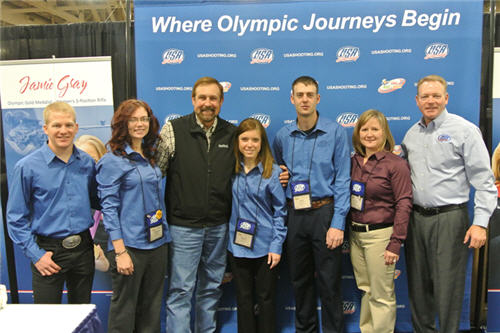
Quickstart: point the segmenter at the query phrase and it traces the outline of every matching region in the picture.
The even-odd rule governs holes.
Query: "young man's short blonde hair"
[[[56,101],[46,106],[43,112],[43,117],[45,125],[46,124],[48,124],[49,119],[52,112],[59,112],[66,113],[72,115],[74,121],[76,122],[76,113],[73,107],[67,103],[66,102]]]

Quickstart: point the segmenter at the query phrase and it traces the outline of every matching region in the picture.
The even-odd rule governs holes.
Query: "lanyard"
[[[312,149],[310,162],[309,164],[308,179],[306,180],[310,180],[310,176],[312,167],[313,157],[315,149],[315,145],[317,140],[318,134],[318,132],[316,132],[315,135]],[[294,155],[295,141],[296,137],[294,135],[293,139],[292,152],[292,159],[291,163],[292,168],[290,169],[294,170]],[[293,175],[292,173],[289,169],[290,175],[291,173],[293,178]]]
[[[237,211],[238,218],[241,218],[240,213],[240,203],[239,188],[240,178],[242,178],[243,177],[238,177],[237,182],[237,196],[238,200]],[[257,191],[257,195],[256,198],[260,197],[259,196],[260,188],[262,180],[262,174],[259,180]],[[258,208],[257,201],[256,199],[255,208],[255,217],[256,223],[258,220]],[[247,197],[246,188],[245,186],[245,194],[244,192],[246,198]]]
[[[144,185],[141,173],[138,168],[135,161],[131,160],[136,170],[139,175],[139,177],[141,185],[141,190],[143,205],[145,213],[147,211],[146,207],[145,197],[144,190]],[[157,197],[158,201],[158,205],[161,206],[161,202],[159,192],[159,186],[158,175],[155,168],[148,162],[148,165],[151,166],[155,174],[155,179],[157,184],[155,187]],[[156,208],[157,209],[160,207]]]

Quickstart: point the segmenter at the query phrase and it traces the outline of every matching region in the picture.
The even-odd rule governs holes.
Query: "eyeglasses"
[[[150,117],[143,117],[139,118],[135,117],[132,117],[128,119],[128,122],[132,124],[135,124],[139,122],[144,123],[149,123],[150,119]]]

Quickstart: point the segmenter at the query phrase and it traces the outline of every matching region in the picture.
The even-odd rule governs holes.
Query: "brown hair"
[[[354,129],[352,140],[355,151],[361,155],[366,157],[366,152],[365,147],[361,144],[360,137],[360,130],[369,120],[373,118],[377,119],[379,123],[382,128],[384,135],[384,142],[381,148],[379,149],[391,152],[394,148],[395,143],[386,118],[383,113],[377,110],[373,109],[369,109],[364,112],[359,118]]]
[[[111,138],[108,142],[111,151],[116,155],[125,155],[125,143],[131,144],[128,128],[128,122],[133,112],[142,106],[146,111],[150,119],[149,124],[149,130],[147,134],[143,139],[142,147],[144,156],[152,164],[154,164],[154,156],[156,149],[156,144],[160,137],[158,133],[159,123],[148,104],[146,102],[135,99],[129,99],[122,102],[114,113],[111,124],[112,134]]]
[[[417,94],[418,96],[418,91],[420,86],[425,82],[438,82],[442,84],[444,88],[444,91],[447,92],[447,84],[446,80],[442,77],[438,75],[429,75],[420,79],[417,84]]]
[[[218,87],[220,94],[220,100],[222,100],[224,96],[224,93],[222,85],[215,78],[209,77],[202,77],[196,81],[192,89],[192,97],[195,98],[196,96],[196,90],[198,86],[205,85],[216,84]]]
[[[262,178],[267,178],[271,177],[272,173],[272,168],[274,160],[271,151],[266,132],[260,121],[253,118],[247,118],[241,122],[236,131],[234,142],[234,153],[236,161],[235,168],[235,172],[239,174],[242,170],[241,165],[242,160],[242,156],[239,150],[239,136],[243,133],[252,130],[256,130],[260,133],[261,141],[261,149],[257,157],[257,163],[261,162],[263,166]]]
[[[316,90],[316,93],[320,92],[319,91],[319,89],[317,81],[313,78],[309,76],[301,76],[294,80],[292,84],[292,94],[293,92],[294,86],[299,83],[301,83],[307,86],[310,85],[311,85],[315,86]]]

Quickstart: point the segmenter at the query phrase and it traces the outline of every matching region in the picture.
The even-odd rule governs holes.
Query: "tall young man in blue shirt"
[[[446,106],[448,102],[447,83],[445,79],[436,75],[430,75],[421,79],[417,85],[416,103],[423,116],[420,120],[408,130],[402,143],[404,151],[410,165],[413,190],[413,211],[409,225],[405,249],[408,274],[408,283],[413,326],[416,333],[427,333],[436,332],[435,319],[438,315],[440,332],[458,332],[464,293],[468,248],[481,248],[486,242],[486,229],[491,215],[496,206],[497,194],[493,174],[490,167],[489,156],[480,131],[475,125],[460,117],[447,111]],[[474,223],[469,227],[467,204],[471,185],[475,188]]]
[[[302,76],[293,81],[291,100],[296,109],[297,121],[283,128],[277,133],[273,146],[274,153],[278,164],[286,166],[290,175],[290,179],[286,194],[289,206],[288,217],[287,253],[296,304],[296,316],[295,323],[297,332],[319,332],[317,309],[317,295],[321,298],[322,318],[322,331],[326,333],[343,332],[343,315],[341,291],[341,247],[344,237],[345,218],[349,208],[350,158],[346,132],[340,125],[320,115],[316,108],[320,100],[317,83],[312,77]],[[315,271],[318,279],[318,291],[315,286]]]
[[[94,264],[93,245],[89,230],[93,222],[91,214],[91,201],[96,208],[97,203],[94,160],[88,155],[73,147],[73,141],[78,129],[75,111],[69,104],[62,102],[54,102],[46,107],[43,113],[44,122],[43,129],[48,138],[46,144],[17,162],[10,184],[7,212],[8,231],[11,238],[32,262],[31,266],[34,302],[42,304],[51,303],[60,303],[64,284],[66,281],[69,303],[90,303],[91,291],[94,273]]]

